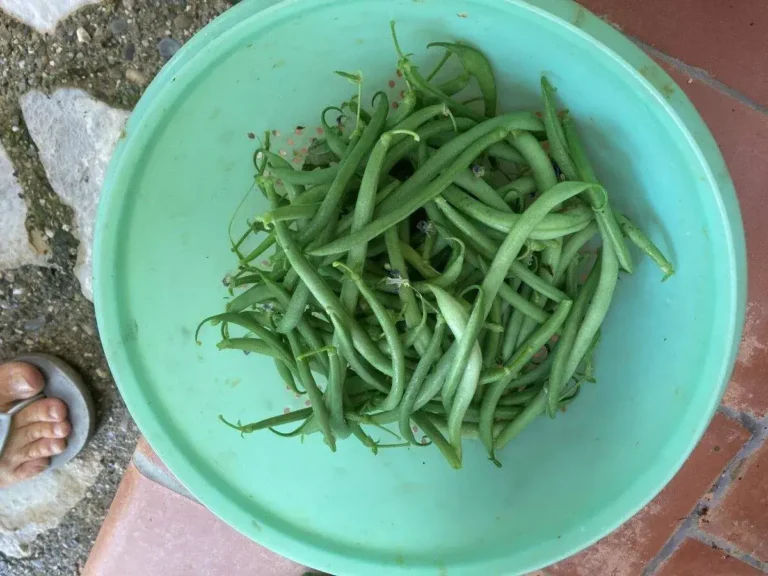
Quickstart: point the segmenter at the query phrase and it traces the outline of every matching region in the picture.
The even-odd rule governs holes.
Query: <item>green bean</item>
[[[651,259],[664,273],[663,282],[672,276],[675,272],[674,266],[666,258],[663,254],[647,236],[624,215],[617,213],[616,217],[623,233],[639,248],[648,255]]]
[[[318,169],[310,171],[302,171],[296,170],[292,167],[288,168],[284,168],[276,167],[270,168],[270,175],[280,180],[284,183],[289,183],[295,185],[311,186],[332,183],[339,172],[339,165]]]
[[[592,188],[585,193],[585,197],[595,212],[598,220],[602,222],[622,268],[629,273],[633,273],[633,265],[631,255],[624,240],[615,216],[607,200],[607,194],[604,189]],[[588,157],[583,143],[577,132],[575,124],[569,114],[565,114],[563,121],[563,126],[572,158],[581,180],[597,184],[597,179]]]
[[[473,440],[478,440],[479,438],[478,424],[473,422],[466,422],[462,424],[462,437]],[[438,431],[443,432],[447,430],[447,422],[436,415],[433,415],[428,413],[425,415],[429,416],[431,421]],[[506,423],[507,422],[498,422],[494,424],[494,436],[497,436],[501,431]]]
[[[336,128],[328,125],[325,119],[328,111],[333,110],[338,111],[341,115],[345,115],[342,109],[335,106],[327,106],[321,113],[321,124],[329,146],[331,150],[339,159],[343,157],[347,148],[347,144],[338,132]]]
[[[574,340],[566,366],[566,383],[583,359],[603,321],[608,311],[618,279],[619,265],[617,257],[612,245],[608,238],[606,229],[602,222],[598,221],[603,242],[600,273],[598,284],[592,300],[588,307],[583,321]]]
[[[309,255],[323,256],[336,253],[346,252],[360,242],[368,241],[406,218],[427,202],[433,199],[452,183],[456,173],[464,169],[486,148],[493,142],[503,139],[508,131],[502,127],[482,137],[457,158],[455,164],[443,172],[434,180],[417,193],[408,198],[404,198],[402,203],[390,212],[347,236],[335,240],[322,247],[310,251]],[[414,179],[415,175],[398,189],[397,196]],[[416,175],[428,166],[426,164]],[[429,160],[435,159],[436,155]],[[387,200],[393,199],[394,195]]]
[[[434,398],[440,393],[458,347],[458,343],[454,342],[445,353],[441,356],[432,372],[427,378],[419,394],[413,409],[418,410]]]
[[[498,407],[494,415],[495,420],[505,420],[509,421],[515,418],[522,412],[522,407],[509,405],[511,406]],[[470,405],[465,416],[464,424],[477,424],[480,420],[480,408]],[[441,416],[446,414],[444,406],[439,402],[431,402],[424,407],[422,411],[432,415]],[[464,426],[462,426],[462,436],[464,436]]]
[[[240,326],[253,333],[267,345],[271,347],[275,352],[274,357],[284,362],[292,372],[296,373],[296,365],[287,350],[279,339],[273,334],[250,317],[243,313],[227,312],[207,318],[201,322],[195,334],[195,340],[197,340],[199,332],[203,324],[210,322],[232,323]]]
[[[568,267],[586,243],[598,233],[599,229],[596,221],[592,221],[586,228],[574,234],[564,243],[561,257],[556,270],[553,285],[560,286]]]
[[[288,308],[290,301],[290,295],[286,289],[278,285],[270,278],[264,274],[260,274],[261,280],[269,289],[273,295],[284,308]],[[297,327],[301,335],[311,348],[316,349],[321,348],[323,345],[321,340],[314,330],[309,324],[305,318],[302,318]],[[323,365],[326,370],[328,369],[327,360]]]
[[[467,71],[463,71],[454,78],[443,83],[437,87],[438,90],[447,96],[452,96],[460,92],[470,84],[471,76]]]
[[[352,224],[352,233],[358,230],[371,221],[374,209],[376,196],[379,184],[382,164],[394,136],[393,132],[384,132],[374,146],[368,161],[355,205]],[[350,277],[342,283],[340,300],[350,313],[355,309],[358,297],[358,292],[354,281]],[[364,242],[352,248],[347,255],[347,265],[350,269],[357,270],[362,268],[366,258],[368,243]]]
[[[430,72],[426,78],[427,81],[431,81],[444,66],[451,57],[454,54],[448,51],[445,51],[442,58],[431,72]]]
[[[496,435],[493,443],[494,451],[498,451],[505,447],[508,442],[520,434],[525,427],[530,424],[533,420],[544,412],[547,397],[544,388],[537,395],[531,403],[526,406],[521,414],[506,426]]]
[[[246,264],[253,261],[260,256],[273,245],[276,241],[275,235],[270,233],[253,251],[243,258],[241,260],[242,263]]]
[[[463,267],[465,251],[465,246],[463,242],[456,238],[450,238],[452,245],[458,248],[452,250],[451,256],[442,273],[428,279],[430,283],[438,286],[444,288],[450,287],[456,283]]]
[[[461,459],[457,453],[454,446],[448,441],[440,430],[435,425],[426,413],[416,412],[411,415],[411,418],[414,422],[440,451],[451,466],[455,469],[461,468]]]
[[[256,431],[262,430],[276,426],[287,424],[304,420],[312,414],[312,408],[305,408],[265,419],[260,421],[245,425],[239,424],[233,424],[228,421],[221,415],[218,417],[221,422],[228,426],[237,430],[243,434],[249,434]]]
[[[500,142],[490,147],[487,152],[488,155],[497,159],[515,163],[516,164],[520,164],[527,165],[527,162],[523,156],[514,148],[506,142]]]
[[[270,169],[279,168],[293,170],[290,162],[284,158],[265,149],[263,152],[267,160]],[[290,201],[293,201],[302,191],[300,187],[290,182],[284,181],[283,185],[286,191],[287,196]]]
[[[549,318],[548,314],[535,306],[531,305],[527,298],[524,298],[514,290],[506,283],[503,281],[498,290],[498,296],[511,305],[513,308],[518,309],[527,316],[529,316],[541,324]],[[488,274],[489,266],[482,258],[467,249],[465,258],[470,264],[483,273],[483,277]],[[519,271],[516,265],[515,270]]]
[[[315,205],[322,201],[331,185],[329,184],[320,184],[312,187],[297,196],[291,203],[292,206],[308,206]]]
[[[372,122],[366,126],[359,139],[350,152],[342,161],[336,177],[316,213],[310,222],[301,232],[298,239],[300,243],[304,244],[315,238],[330,222],[348,185],[356,170],[358,165],[374,146],[384,126],[388,110],[388,101],[386,96],[381,92]]]
[[[559,238],[553,246],[545,248],[541,253],[541,259],[538,272],[538,277],[546,284],[553,285],[554,274],[560,258],[562,249],[562,240]],[[536,322],[529,318],[527,318],[523,321],[518,338],[518,347],[525,340],[536,327]],[[539,308],[544,308],[548,297],[539,291],[532,296],[532,304]]]
[[[427,48],[435,46],[443,47],[448,51],[457,55],[461,61],[464,68],[468,74],[475,77],[477,81],[484,100],[484,110],[485,116],[490,117],[495,116],[497,104],[497,92],[494,74],[490,63],[484,54],[478,50],[468,45],[451,43],[438,42],[428,44]]]
[[[289,390],[295,394],[303,394],[307,391],[301,391],[296,385],[292,370],[282,361],[274,358],[274,363],[279,374]]]
[[[522,176],[505,185],[497,190],[497,193],[502,196],[505,202],[509,203],[513,200],[525,197],[536,192],[536,182],[532,176]]]
[[[355,282],[360,293],[365,299],[380,323],[391,353],[391,366],[392,386],[387,397],[378,408],[383,411],[393,409],[400,403],[405,387],[405,373],[404,350],[395,325],[389,316],[386,309],[378,300],[376,296],[357,274],[342,263],[338,262],[333,265],[339,268]]]
[[[523,131],[517,131],[510,134],[510,141],[522,155],[530,166],[538,191],[547,191],[556,185],[558,181],[548,155],[544,150],[539,142],[531,133]]]
[[[432,121],[419,128],[416,132],[419,136],[419,143],[412,139],[407,139],[392,147],[385,160],[384,165],[383,172],[389,173],[397,163],[404,159],[413,151],[417,148],[420,142],[426,141],[436,135],[448,133],[458,138],[457,132],[464,132],[477,125],[477,122],[466,118],[456,118],[454,119],[445,119]],[[423,165],[417,168],[422,169]]]
[[[520,309],[515,308],[506,327],[503,337],[502,350],[502,358],[504,362],[508,362],[514,352],[520,331],[523,323],[524,315]],[[526,284],[522,289],[521,297],[533,308],[541,309],[533,305],[530,301],[530,297],[532,293],[532,288]],[[517,280],[518,284],[522,281]]]
[[[496,362],[501,344],[502,333],[490,331],[487,334],[486,342],[483,347],[484,360],[483,367],[487,369],[493,366]],[[501,301],[498,297],[493,303],[489,317],[490,321],[498,324],[502,323]]]
[[[292,431],[288,432],[283,432],[276,430],[274,426],[269,427],[270,432],[284,438],[289,438],[299,436],[303,438],[303,436],[315,433],[319,431],[317,421],[311,413],[309,416],[305,418],[301,425]],[[305,410],[311,410],[311,407]],[[289,415],[294,413],[290,411]]]
[[[415,172],[387,201],[382,204],[382,210],[386,212],[392,209],[423,187],[442,171],[446,173],[449,163],[453,169],[452,173],[454,177],[469,166],[486,148],[502,140],[493,138],[489,140],[486,146],[481,149],[468,160],[465,165],[455,169],[462,151],[466,152],[481,141],[483,137],[500,129],[507,131],[522,130],[534,130],[542,125],[540,120],[534,114],[517,112],[503,115],[480,123],[475,125],[435,152],[420,169]],[[418,131],[420,138],[425,139],[425,135]]]
[[[571,298],[575,298],[579,290],[579,277],[581,261],[579,257],[572,260],[567,269],[565,277],[565,291]]]
[[[336,451],[335,438],[332,428],[328,411],[323,401],[322,393],[316,384],[306,360],[297,360],[296,362],[300,379],[306,390],[310,401],[312,410],[326,443],[334,453]],[[297,336],[294,332],[289,332],[287,336],[293,355],[297,358],[301,356],[303,352]]]
[[[227,303],[226,308],[228,312],[240,312],[254,305],[269,299],[271,295],[269,288],[261,284],[255,284]]]
[[[507,394],[501,397],[497,406],[497,412],[504,406],[526,406],[536,397],[543,387],[543,384],[539,384],[532,387]],[[510,383],[509,389],[510,388],[514,389],[514,381]]]
[[[443,196],[456,208],[467,215],[493,229],[502,232],[507,233],[514,227],[520,216],[510,210],[507,205],[507,211],[500,211],[481,203],[454,187],[450,187],[444,191]],[[571,233],[577,232],[587,226],[594,218],[593,212],[587,207],[582,204],[577,205],[562,212],[549,214],[532,232],[530,238],[534,240],[547,240],[556,239]]]
[[[454,100],[437,88],[432,86],[420,73],[417,68],[402,52],[395,33],[395,24],[393,20],[391,23],[391,32],[396,51],[399,57],[398,64],[398,68],[403,74],[410,87],[414,87],[426,95],[437,99],[446,103],[459,114],[480,120],[484,118],[482,114],[475,113],[472,109]]]
[[[348,437],[350,432],[345,420],[344,415],[343,401],[345,370],[342,364],[339,356],[336,352],[334,347],[329,347],[328,354],[330,368],[324,398],[330,414],[331,429],[340,438],[344,438]]]
[[[285,334],[296,328],[304,313],[309,301],[310,295],[310,289],[301,281],[292,294],[291,299],[285,310],[283,317],[277,325],[277,333]]]
[[[435,296],[441,313],[458,343],[454,358],[443,386],[444,401],[450,404],[449,425],[449,439],[460,461],[462,452],[461,441],[461,421],[474,395],[482,366],[482,354],[477,343],[477,337],[483,322],[482,314],[484,307],[484,294],[480,291],[471,315],[468,315],[456,299],[440,287],[428,284],[428,287]]]
[[[570,378],[568,371],[568,365],[575,338],[585,313],[595,292],[601,272],[602,263],[599,259],[593,267],[575,301],[569,317],[566,321],[554,351],[554,358],[548,388],[544,392],[547,399],[546,405],[549,416],[554,417],[561,393]]]
[[[475,176],[472,171],[467,170],[458,174],[455,182],[458,186],[471,193],[482,202],[488,206],[504,212],[511,212],[511,209],[497,192],[481,178]]]
[[[565,182],[556,185],[542,194],[521,216],[520,220],[510,232],[506,239],[498,250],[496,256],[491,264],[489,272],[482,285],[487,298],[491,299],[496,297],[503,282],[507,272],[511,268],[525,241],[538,223],[556,206],[576,195],[584,192],[590,185],[585,183]],[[486,303],[485,317],[490,310],[490,305]],[[557,300],[548,294],[551,299]],[[525,282],[525,278],[520,278]]]
[[[441,351],[441,346],[445,331],[446,324],[442,317],[438,317],[438,321],[429,344],[424,354],[421,358],[407,385],[406,390],[399,408],[399,430],[404,439],[413,444],[418,444],[410,427],[410,421],[418,395],[428,373]]]
[[[418,104],[418,95],[412,91],[408,91],[396,110],[386,121],[385,128],[388,130],[392,129],[415,112]]]
[[[425,278],[429,279],[436,278],[440,273],[432,267],[429,263],[425,262],[421,255],[407,243],[401,241],[401,251],[406,262],[410,265]]]
[[[408,282],[407,267],[400,248],[401,244],[396,227],[386,230],[384,235],[390,266],[396,282],[399,276],[398,294],[401,305],[405,312],[406,325],[411,328],[419,323],[415,296]],[[414,344],[418,352],[423,354],[428,346],[432,335],[428,329],[421,332]]]
[[[289,231],[282,222],[275,222],[275,228],[280,242],[292,267],[307,286],[312,294],[321,304],[326,311],[335,313],[343,324],[348,325],[355,348],[377,369],[386,374],[391,375],[391,365],[358,324],[347,312],[340,301],[322,278],[303,255]],[[265,186],[272,202],[276,202],[270,181]]]
[[[546,130],[550,153],[557,164],[565,176],[569,180],[578,180],[579,176],[576,168],[572,159],[571,159],[563,127],[559,118],[554,100],[554,95],[555,89],[543,75],[541,78],[541,90],[544,103],[544,122]]]
[[[334,328],[333,335],[333,341],[337,343],[342,354],[353,370],[359,376],[368,384],[381,392],[388,393],[390,389],[373,370],[371,366],[363,359],[360,358],[355,348],[351,337],[346,328],[333,312],[329,312],[329,317]]]

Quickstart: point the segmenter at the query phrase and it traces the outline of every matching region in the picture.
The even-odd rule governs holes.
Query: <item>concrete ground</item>
[[[131,108],[154,75],[190,36],[235,2],[219,0],[0,0],[0,362],[26,351],[44,351],[61,356],[79,369],[94,392],[98,411],[98,432],[82,457],[64,469],[16,488],[0,492],[0,575],[77,575],[86,559],[135,446],[138,433],[117,392],[100,345],[95,322],[90,283],[90,245],[98,195],[111,152]]]

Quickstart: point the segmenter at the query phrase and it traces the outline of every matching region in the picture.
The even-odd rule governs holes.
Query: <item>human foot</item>
[[[43,398],[26,407],[13,416],[9,437],[0,457],[0,488],[5,488],[11,485],[34,476],[45,470],[50,463],[50,457],[63,452],[66,448],[67,438],[71,432],[71,426],[67,419],[67,407],[65,403],[55,398]],[[44,386],[43,376],[37,369],[29,364],[18,362],[10,362],[0,365],[0,413],[8,412],[17,402],[33,397],[41,392]]]

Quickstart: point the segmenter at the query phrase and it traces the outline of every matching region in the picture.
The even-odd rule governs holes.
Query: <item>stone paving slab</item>
[[[60,199],[74,211],[74,233],[80,240],[74,272],[80,282],[83,293],[89,300],[93,300],[92,279],[92,243],[99,197],[111,155],[128,117],[128,112],[114,109],[92,98],[84,91],[77,89],[60,89],[48,96],[36,90],[26,93],[21,99],[21,108],[26,126],[37,148],[49,182]]]
[[[41,32],[52,32],[58,21],[81,6],[98,2],[99,0],[0,0],[0,8],[23,22]]]
[[[23,190],[16,177],[14,168],[4,148],[0,145],[0,229],[2,233],[2,239],[0,239],[0,269],[15,268],[26,264],[43,263],[44,259],[36,251],[31,244],[25,226],[27,211],[23,196]]]

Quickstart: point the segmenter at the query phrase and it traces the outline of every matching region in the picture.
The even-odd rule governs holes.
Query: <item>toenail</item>
[[[55,419],[60,418],[63,416],[61,413],[60,407],[56,405],[50,407],[48,413],[50,417]]]
[[[51,450],[54,454],[58,454],[64,451],[65,448],[61,443],[57,442],[52,446],[52,450]]]
[[[66,426],[62,423],[58,423],[54,425],[54,432],[55,436],[60,437],[64,437],[67,435],[67,431]]]
[[[20,394],[27,394],[33,392],[33,387],[26,379],[22,374],[16,373],[12,373],[10,385],[13,392]]]

